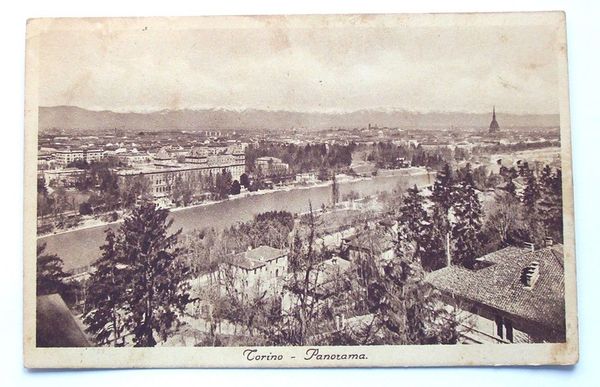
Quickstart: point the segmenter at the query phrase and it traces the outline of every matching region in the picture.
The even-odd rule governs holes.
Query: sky
[[[78,28],[50,29],[40,34],[39,57],[39,106],[72,105],[94,110],[133,111],[141,112],[168,109],[194,109],[207,108],[289,110],[294,111],[353,111],[363,109],[394,109],[423,112],[438,111],[489,112],[492,106],[505,113],[558,114],[557,42],[555,29],[548,26],[501,25],[483,26],[419,26],[367,24],[313,25],[309,28],[271,23],[237,26],[233,22],[219,28],[204,27],[200,21],[192,28],[169,29],[163,25],[140,28],[95,24]]]

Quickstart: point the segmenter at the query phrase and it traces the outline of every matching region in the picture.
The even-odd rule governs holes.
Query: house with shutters
[[[531,247],[525,248],[510,246],[478,258],[475,266],[471,269],[460,266],[449,266],[429,273],[425,280],[441,292],[443,301],[450,307],[458,311],[459,321],[463,326],[462,341],[466,343],[520,343],[565,342],[564,262],[563,246],[549,241],[544,248],[533,251]]]

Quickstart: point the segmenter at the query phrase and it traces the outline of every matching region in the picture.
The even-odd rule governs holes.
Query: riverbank
[[[266,190],[239,198],[221,201],[215,203],[178,209],[169,215],[173,222],[171,231],[182,229],[184,233],[197,229],[209,227],[219,231],[241,222],[250,221],[258,214],[270,211],[286,211],[296,214],[308,212],[311,204],[314,210],[331,204],[331,192],[330,181],[321,184],[294,188],[285,190],[281,189]],[[115,229],[118,227],[118,221],[98,226],[75,230],[39,237],[39,241],[47,244],[46,251],[59,256],[64,261],[64,269],[69,271],[88,266],[101,255],[100,247],[105,243],[105,228]],[[339,182],[340,194],[341,199],[348,195],[360,197],[375,195],[381,192],[392,192],[399,187],[408,187],[414,185],[421,187],[432,184],[436,173],[428,173],[425,169],[400,170],[392,176],[361,177],[346,181]]]
[[[166,207],[173,213],[216,205],[225,202],[243,199],[249,197],[272,194],[274,193],[328,187],[332,185],[332,181],[324,181],[309,184],[280,186],[270,189],[266,189],[252,192],[248,191],[242,192],[237,195],[232,195],[225,199],[208,201],[187,206],[171,207]],[[75,227],[37,235],[38,240],[51,236],[64,234],[77,231],[117,225],[123,222],[125,211],[114,211],[120,216],[118,220],[108,222],[99,218],[83,218],[81,224]],[[379,177],[411,176],[424,174],[428,172],[424,168],[416,167],[387,170],[381,170]],[[345,184],[372,180],[378,176],[367,177],[367,176],[358,177],[343,174],[336,176],[337,184]]]

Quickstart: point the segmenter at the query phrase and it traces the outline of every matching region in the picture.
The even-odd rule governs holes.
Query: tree
[[[481,230],[483,210],[472,182],[472,178],[468,172],[460,181],[453,193],[453,208],[452,206],[454,220],[451,231],[454,242],[454,252],[453,261],[467,267],[471,267],[475,262],[476,255],[479,247],[479,234]]]
[[[136,205],[139,200],[146,200],[151,197],[150,186],[150,182],[148,178],[142,175],[138,175],[140,176],[135,176],[126,178],[125,183],[121,188],[121,194],[120,192],[122,203],[125,208],[131,208]]]
[[[66,281],[69,275],[63,271],[63,261],[55,254],[46,253],[46,243],[37,244],[37,259],[36,282],[36,293],[38,296],[58,293],[68,305],[72,305],[75,301],[75,285]]]
[[[113,210],[117,209],[120,205],[119,201],[120,197],[118,181],[118,176],[114,172],[107,168],[103,168],[98,171],[97,175],[100,182],[99,187],[102,205],[108,210]]]
[[[235,274],[238,274],[230,263],[222,264],[219,270],[219,275],[224,286],[225,294],[223,305],[221,309],[221,317],[237,325],[242,325],[250,336],[254,335],[255,328],[260,324],[265,314],[269,299],[267,290],[258,282],[252,286],[241,285],[242,280]]]
[[[225,169],[223,169],[221,173],[217,173],[215,180],[215,191],[218,199],[226,199],[230,193],[232,182],[232,176],[230,172]]]
[[[535,212],[537,207],[538,202],[540,195],[538,183],[535,175],[532,173],[528,175],[522,198],[522,202],[526,211],[531,212]]]
[[[111,344],[115,346],[125,346],[125,341],[123,336],[126,326],[126,320],[125,309],[128,283],[126,282],[125,267],[121,262],[119,244],[116,240],[117,235],[110,229],[106,229],[106,243],[101,247],[102,255],[93,265],[95,269],[88,282],[83,322],[87,326],[86,331],[93,336],[97,344]]]
[[[37,196],[37,216],[42,218],[46,215],[51,214],[54,207],[54,200],[51,195],[45,195],[38,193]]]
[[[551,167],[546,165],[541,174],[540,179],[540,199],[538,209],[539,218],[544,228],[546,236],[550,237],[556,241],[562,242],[562,223],[563,219],[562,200],[562,174],[560,168],[553,173]]]
[[[445,212],[448,213],[448,212],[452,206],[452,202],[453,196],[452,194],[454,181],[450,167],[448,164],[445,164],[443,170],[438,172],[434,183],[434,187],[432,193],[432,201]]]
[[[444,257],[444,246],[443,242],[444,236],[437,234],[439,224],[435,223],[425,209],[424,203],[424,199],[421,195],[419,190],[415,184],[414,187],[407,190],[400,208],[399,227],[404,227],[406,234],[406,238],[414,244],[415,251],[415,255],[420,261],[422,266],[429,270],[433,270],[441,267],[443,262],[440,258]]]
[[[497,242],[497,247],[505,247],[510,244],[523,242],[519,236],[523,236],[524,221],[522,207],[516,197],[507,192],[499,196],[490,207],[488,216],[484,228],[492,234],[492,240]]]
[[[180,322],[180,317],[189,300],[188,287],[186,281],[188,270],[178,257],[181,251],[175,247],[181,230],[169,235],[168,230],[174,220],[167,221],[168,210],[159,208],[152,202],[143,201],[139,206],[135,207],[131,215],[125,219],[119,230],[117,238],[120,259],[125,267],[126,301],[123,306],[128,315],[126,327],[133,334],[135,346],[142,347],[150,347],[156,345],[155,333],[164,341],[168,335]]]
[[[432,223],[428,230],[430,238],[431,244],[428,250],[432,254],[439,255],[439,249],[442,245],[444,250],[447,250],[446,242],[451,232],[450,217],[452,208],[457,197],[455,194],[454,178],[449,165],[445,164],[444,169],[438,172],[435,180],[431,199],[434,205],[432,211]],[[449,255],[449,250],[445,252]]]
[[[339,189],[339,185],[337,182],[335,171],[332,176],[332,203],[334,206],[339,202],[340,194]]]
[[[55,215],[59,214],[67,209],[68,201],[68,196],[66,191],[64,187],[59,187],[55,189],[52,195],[53,211]]]
[[[369,309],[375,316],[377,325],[381,327],[380,333],[375,336],[375,342],[370,344],[393,344],[397,345],[416,344],[448,344],[457,342],[459,336],[457,319],[450,313],[440,306],[438,294],[432,287],[424,281],[424,272],[419,260],[414,253],[414,247],[406,238],[405,230],[401,229],[396,244],[394,258],[387,260],[371,260],[371,269],[372,275],[368,285],[369,289],[368,296]]]
[[[280,322],[281,326],[273,330],[272,341],[295,345],[307,345],[316,332],[318,311],[317,305],[319,301],[317,294],[318,280],[320,273],[319,264],[322,260],[319,252],[315,249],[316,231],[317,226],[311,203],[309,203],[309,212],[305,219],[307,230],[307,234],[303,245],[299,243],[301,237],[295,237],[289,256],[289,263],[291,274],[285,286],[289,293],[290,309],[284,312],[284,320]]]
[[[243,173],[240,177],[240,184],[247,189],[249,189],[250,185],[250,183],[249,176],[245,173]]]
[[[186,206],[191,203],[194,192],[193,184],[194,180],[191,176],[185,178],[178,174],[175,176],[170,178],[171,186],[171,198],[174,203],[178,206]]]
[[[87,202],[80,203],[79,207],[79,211],[80,215],[91,215],[93,212],[91,204],[90,205],[89,201],[85,201]]]
[[[42,194],[45,197],[47,197],[48,193],[46,186],[45,180],[43,176],[39,176],[37,180],[37,190],[38,194]]]
[[[418,188],[415,184],[412,188],[407,189],[406,194],[404,197],[403,202],[400,208],[400,215],[399,220],[401,224],[406,226],[407,238],[418,243],[422,235],[422,221],[428,221],[428,215],[423,206],[423,199]]]
[[[543,226],[541,221],[539,212],[540,190],[537,179],[534,173],[532,171],[528,176],[521,200],[523,209],[524,220],[529,238],[529,242],[532,242],[537,245],[541,245],[543,241],[544,235]]]
[[[241,187],[239,182],[237,181],[239,180],[234,180],[231,186],[230,192],[232,195],[236,195],[240,194],[241,190]]]

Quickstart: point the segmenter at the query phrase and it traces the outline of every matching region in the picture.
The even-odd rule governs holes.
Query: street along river
[[[276,191],[227,200],[208,205],[191,207],[175,211],[170,214],[174,221],[172,226],[174,230],[182,228],[184,232],[205,227],[213,227],[217,229],[223,229],[236,223],[250,220],[257,214],[268,211],[285,210],[294,213],[301,213],[309,211],[309,201],[316,210],[323,204],[328,204],[331,200],[331,185],[321,186],[310,187]],[[118,227],[118,223],[80,229],[38,238],[38,243],[42,242],[47,244],[46,252],[57,254],[64,262],[64,270],[70,270],[87,266],[97,259],[101,252],[99,248],[104,242],[105,238],[104,230],[108,227],[114,228]],[[434,174],[426,172],[422,169],[410,168],[412,169],[398,170],[393,173],[360,180],[340,182],[340,198],[352,191],[356,192],[362,197],[385,191],[391,192],[398,187],[406,188],[413,185],[422,186],[433,184]]]

